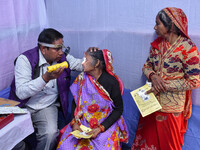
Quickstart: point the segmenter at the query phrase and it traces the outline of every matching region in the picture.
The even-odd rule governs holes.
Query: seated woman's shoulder
[[[104,72],[104,76],[107,82],[109,82],[111,84],[118,84],[118,83],[117,79],[113,76],[106,72]]]

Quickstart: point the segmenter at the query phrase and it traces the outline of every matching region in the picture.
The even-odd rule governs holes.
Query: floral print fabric
[[[108,94],[102,86],[90,76],[85,73],[81,73],[76,79],[73,84],[70,88],[75,100],[77,107],[79,107],[78,112],[75,118],[81,122],[81,124],[93,129],[95,128],[109,116],[113,109],[113,103]],[[122,116],[118,121],[114,123],[111,127],[104,132],[99,134],[95,139],[77,139],[69,134],[72,130],[71,126],[69,125],[62,136],[58,146],[59,150],[69,149],[86,150],[94,150],[101,149],[112,150],[110,149],[116,150],[121,149],[121,142],[128,142],[128,134],[127,127]],[[104,98],[99,94],[99,90],[104,92]],[[94,88],[98,86],[100,88]]]

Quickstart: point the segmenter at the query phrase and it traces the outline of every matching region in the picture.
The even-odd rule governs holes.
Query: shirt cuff
[[[40,78],[39,76],[36,80],[35,78],[35,83],[36,87],[42,88],[47,84],[42,77],[41,75]]]

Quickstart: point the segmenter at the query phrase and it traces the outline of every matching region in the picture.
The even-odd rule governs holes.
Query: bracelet
[[[149,79],[151,82],[151,77],[156,73],[152,72],[149,74]]]
[[[81,123],[78,119],[76,122],[80,127]]]
[[[70,121],[70,126],[73,127],[73,126],[76,122],[75,119],[72,119],[71,123]]]
[[[102,125],[97,126],[100,128],[101,132],[104,132],[105,131],[105,127]]]
[[[70,121],[70,125],[72,128],[75,123],[76,123],[80,126],[81,125],[80,121],[76,121],[75,119],[72,119],[71,123]]]

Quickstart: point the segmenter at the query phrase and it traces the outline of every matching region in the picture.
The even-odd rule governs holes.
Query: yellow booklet
[[[73,135],[75,135],[73,136],[79,139],[82,138],[87,139],[91,137],[92,135],[93,134],[90,135],[86,134],[92,130],[92,129],[89,128],[83,125],[80,126],[80,127],[83,132],[78,131],[80,130],[76,130],[70,133]]]
[[[152,113],[161,109],[162,108],[157,99],[153,93],[147,94],[144,93],[152,88],[147,84],[145,84],[145,85],[131,92],[131,94],[140,112],[142,116],[143,117],[144,117]]]

